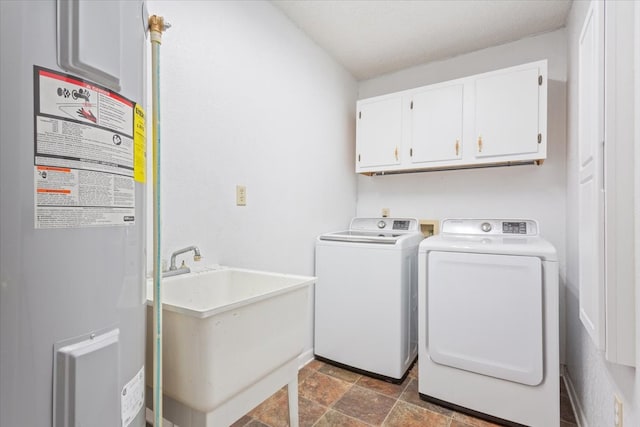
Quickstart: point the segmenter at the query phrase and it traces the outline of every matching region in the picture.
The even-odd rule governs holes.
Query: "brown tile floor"
[[[398,385],[367,377],[314,360],[300,370],[298,379],[299,387],[299,421],[301,427],[358,427],[377,426],[400,427],[487,427],[496,425],[421,400],[418,395],[417,374],[417,364],[412,368],[405,381]],[[288,403],[286,386],[235,423],[231,427],[288,427]],[[561,380],[561,427],[576,427],[576,422],[567,393]]]

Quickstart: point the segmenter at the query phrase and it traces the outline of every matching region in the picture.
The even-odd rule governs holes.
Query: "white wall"
[[[567,351],[566,360],[568,373],[578,398],[578,402],[584,422],[590,427],[613,426],[613,397],[615,393],[623,399],[624,409],[623,426],[640,426],[640,370],[610,363],[605,360],[603,352],[598,352],[579,319],[578,246],[578,231],[575,219],[578,215],[578,174],[577,170],[578,142],[578,80],[577,70],[578,64],[578,39],[590,2],[574,2],[567,23],[569,84],[567,93],[568,105],[567,194],[567,319]],[[636,310],[639,314],[640,300],[636,294]],[[636,352],[637,364],[640,368],[640,352]],[[636,41],[636,51],[640,51],[640,42]]]
[[[345,227],[355,212],[356,183],[353,168],[355,130],[354,115],[357,86],[354,79],[268,2],[237,1],[150,1],[148,5],[149,13],[163,16],[173,26],[164,34],[161,49],[162,238],[162,255],[166,260],[175,249],[194,244],[199,246],[203,255],[200,265],[218,264],[289,273],[312,275],[314,271],[314,237],[322,232]],[[235,206],[236,184],[247,186],[247,207]],[[151,272],[152,258],[149,253],[148,264]],[[194,266],[193,260],[187,256],[187,263]]]
[[[531,218],[539,221],[542,235],[557,248],[560,261],[561,283],[564,283],[565,249],[565,183],[566,61],[566,37],[563,29],[553,32],[437,62],[415,67],[392,74],[361,82],[359,94],[360,99],[538,60],[548,58],[549,75],[548,106],[548,157],[542,166],[521,166],[380,176],[358,178],[357,216],[379,216],[383,207],[390,208],[391,216],[410,216],[425,219],[438,219],[462,217],[509,218]]]
[[[355,213],[356,179],[354,173],[356,80],[267,1],[150,1],[148,5],[149,13],[162,16],[173,25],[163,36],[161,51],[161,115],[162,257],[169,260],[171,251],[194,244],[201,249],[203,260],[196,264],[190,256],[182,256],[193,269],[215,264],[295,274],[314,275],[314,239],[320,233],[346,227]],[[148,270],[151,275],[153,264],[151,194],[149,190]],[[235,206],[237,183],[247,187],[247,206]],[[308,358],[313,345],[311,325],[306,348]],[[310,325],[313,319],[313,293],[309,299]],[[149,101],[147,120],[151,123],[151,105]]]

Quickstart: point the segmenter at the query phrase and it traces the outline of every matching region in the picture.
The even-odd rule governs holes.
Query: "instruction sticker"
[[[141,183],[146,183],[146,145],[145,112],[139,104],[135,104],[134,127],[134,180]]]
[[[65,228],[131,224],[135,222],[134,144],[134,103],[111,90],[74,76],[43,68],[34,65],[34,176],[35,228]]]
[[[144,365],[138,372],[123,388],[121,394],[121,413],[122,427],[128,427],[135,418],[142,408],[144,403],[144,389],[145,385],[144,380]]]

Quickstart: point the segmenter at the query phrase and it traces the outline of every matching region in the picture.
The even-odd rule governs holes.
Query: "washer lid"
[[[347,242],[365,243],[388,244],[393,245],[401,238],[408,235],[404,233],[374,232],[355,231],[351,230],[337,232],[324,234],[319,237],[320,240]]]

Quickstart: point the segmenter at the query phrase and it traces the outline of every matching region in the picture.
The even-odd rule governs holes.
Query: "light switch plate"
[[[236,205],[239,206],[246,206],[246,186],[242,185],[237,185],[236,188]]]

